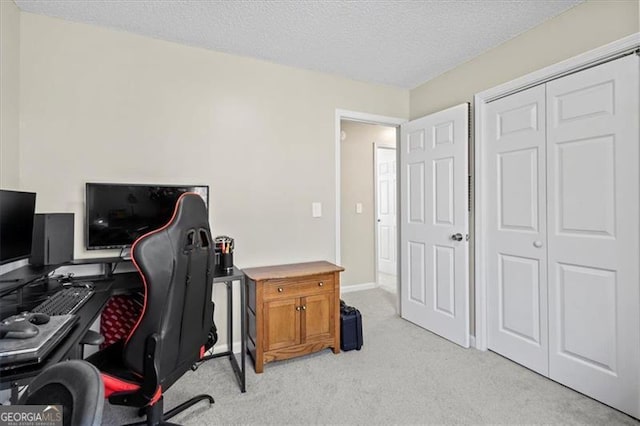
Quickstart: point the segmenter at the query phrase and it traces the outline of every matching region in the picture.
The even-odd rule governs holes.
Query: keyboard
[[[87,302],[94,293],[93,286],[89,283],[80,283],[73,286],[64,288],[51,296],[40,304],[31,310],[31,312],[38,313],[44,313],[48,315],[64,315],[73,314],[77,312],[83,304]]]

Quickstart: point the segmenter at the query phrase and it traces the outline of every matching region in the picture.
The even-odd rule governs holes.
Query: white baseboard
[[[379,287],[380,288],[390,293],[397,294],[397,289],[395,285],[388,285],[380,284]]]
[[[476,348],[476,340],[475,336],[470,336],[469,338],[470,348]]]
[[[227,352],[229,347],[227,343],[223,343],[225,344],[215,344],[212,350],[207,351],[206,354],[211,355],[211,354],[215,354]],[[233,343],[234,353],[239,354],[241,351],[241,342],[239,341],[235,342],[235,340]]]
[[[372,289],[376,288],[379,286],[374,282],[370,282],[368,283],[364,283],[345,286],[341,286],[340,291],[341,289],[341,294]]]

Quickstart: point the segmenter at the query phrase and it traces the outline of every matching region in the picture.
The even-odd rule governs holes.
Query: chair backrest
[[[101,424],[104,402],[104,388],[99,371],[92,365],[85,361],[75,360],[59,363],[47,368],[34,379],[20,398],[19,404],[52,406],[57,405],[62,405],[63,425],[93,425],[97,426]]]
[[[178,199],[172,218],[166,225],[139,238],[132,246],[132,259],[144,282],[144,306],[141,316],[125,342],[124,361],[128,368],[139,374],[143,375],[143,357],[145,344],[149,336],[155,333],[158,337],[156,352],[156,364],[160,384],[165,390],[200,358],[201,349],[206,343],[213,321],[212,287],[214,262],[214,249],[210,231],[206,207],[201,197],[193,193],[185,193]]]

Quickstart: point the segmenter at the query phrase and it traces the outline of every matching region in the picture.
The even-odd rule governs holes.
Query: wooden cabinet
[[[248,338],[248,349],[254,361],[255,371],[261,374],[265,363],[303,355],[331,347],[334,353],[340,353],[339,313],[340,287],[339,273],[345,269],[328,262],[314,262],[244,269],[248,284],[247,308]]]

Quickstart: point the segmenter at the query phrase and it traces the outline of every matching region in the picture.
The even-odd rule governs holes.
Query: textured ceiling
[[[67,20],[114,28],[147,36],[297,67],[336,74],[357,80],[406,88],[412,88],[500,44],[583,1],[581,0],[484,0],[480,1],[440,0],[343,0],[224,0],[208,1],[164,0],[14,0],[21,10],[61,18]]]

